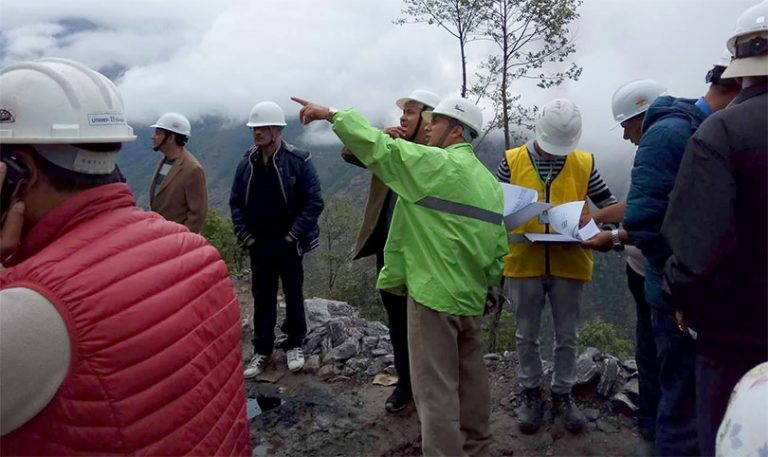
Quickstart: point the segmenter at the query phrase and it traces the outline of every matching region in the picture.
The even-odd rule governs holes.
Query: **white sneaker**
[[[268,364],[270,359],[270,355],[254,354],[246,367],[244,371],[244,377],[248,379],[256,377],[260,375],[264,370]]]
[[[299,371],[304,367],[305,361],[303,353],[303,349],[301,347],[297,347],[292,349],[287,350],[287,363],[288,367],[291,372],[295,372]]]

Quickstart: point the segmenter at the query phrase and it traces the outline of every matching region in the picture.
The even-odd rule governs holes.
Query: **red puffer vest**
[[[112,184],[85,191],[65,201],[32,228],[17,254],[14,266],[0,273],[0,288],[24,287],[36,290],[54,304],[66,323],[72,350],[69,372],[53,399],[37,416],[0,440],[2,455],[116,454],[121,455],[250,455],[249,429],[245,412],[245,395],[241,356],[241,331],[239,309],[226,268],[217,251],[200,236],[136,207],[128,185]]]

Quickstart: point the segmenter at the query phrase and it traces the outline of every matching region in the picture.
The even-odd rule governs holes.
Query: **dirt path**
[[[386,414],[383,405],[392,388],[346,380],[328,383],[310,374],[292,374],[287,371],[283,350],[276,350],[275,355],[276,362],[267,372],[279,380],[274,383],[247,381],[248,398],[255,398],[259,395],[278,399],[283,402],[273,409],[265,410],[251,421],[253,456],[382,456],[391,457],[421,455],[419,421],[413,405],[396,414]],[[566,431],[559,421],[546,415],[545,424],[536,435],[523,435],[517,428],[514,410],[518,405],[514,365],[503,359],[488,363],[491,390],[493,446],[491,456],[524,455],[548,456],[647,455],[647,445],[642,442],[629,418],[611,415],[607,406],[590,394],[579,399],[581,410],[590,409],[594,419],[582,433],[574,435]],[[248,281],[241,280],[235,282],[244,318],[250,319],[252,304]],[[252,353],[249,332],[243,332],[243,357],[246,362]]]
[[[323,382],[311,375],[285,373],[276,384],[248,382],[248,396],[254,398],[258,395],[281,397],[283,404],[263,413],[252,420],[252,440],[256,449],[253,455],[296,456],[398,456],[421,455],[418,417],[413,406],[398,414],[387,414],[382,406],[391,388],[356,383],[350,380],[332,383]],[[536,455],[543,456],[608,455],[640,455],[642,447],[640,439],[628,420],[606,415],[591,423],[585,431],[577,435],[567,432],[558,420],[547,416],[545,425],[536,435],[523,435],[518,431],[514,417],[515,397],[511,395],[514,377],[505,366],[488,366],[492,383],[492,429],[494,440],[492,455]],[[598,407],[601,405],[582,403],[587,407]],[[278,370],[285,371],[284,365]]]

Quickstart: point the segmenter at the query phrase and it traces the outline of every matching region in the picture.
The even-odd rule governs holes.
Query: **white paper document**
[[[576,243],[588,240],[598,234],[600,230],[592,219],[591,221],[582,228],[579,227],[580,220],[585,202],[583,201],[575,201],[556,206],[547,210],[547,216],[549,221],[550,227],[555,233],[544,234],[540,233],[526,233],[525,237],[533,242],[567,242]]]
[[[505,183],[500,183],[504,194],[504,223],[509,232],[524,224],[544,211],[552,207],[552,204],[538,202],[538,195],[537,191],[532,189]]]

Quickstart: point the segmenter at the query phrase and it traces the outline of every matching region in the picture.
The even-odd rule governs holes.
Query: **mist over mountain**
[[[186,148],[197,157],[205,169],[210,205],[228,218],[229,212],[228,199],[233,178],[239,162],[253,143],[250,129],[241,124],[235,124],[224,119],[212,117],[193,123],[191,136]],[[367,190],[367,171],[346,163],[340,158],[341,143],[307,142],[303,126],[294,118],[289,120],[283,132],[283,139],[288,143],[312,153],[312,160],[320,179],[325,199],[341,191],[357,190],[349,193],[359,205],[364,204]],[[162,153],[153,151],[151,137],[154,132],[153,128],[141,126],[134,126],[137,139],[134,143],[125,143],[118,162],[129,183],[140,207],[148,208],[148,190],[155,168],[162,157]]]
[[[253,143],[250,130],[241,123],[235,123],[223,118],[209,117],[192,124],[192,135],[187,147],[198,159],[205,168],[210,206],[215,208],[225,216],[229,215],[228,199],[232,182],[238,163]],[[321,125],[325,130],[306,128],[295,117],[286,119],[288,124],[283,131],[283,139],[296,147],[310,151],[320,179],[325,200],[339,193],[352,200],[361,213],[367,197],[369,178],[368,172],[345,162],[340,158],[341,142],[327,130],[329,126]],[[163,156],[160,152],[153,151],[151,138],[154,128],[134,125],[137,141],[125,144],[120,154],[119,164],[128,181],[140,206],[148,209],[148,188],[156,166]],[[629,170],[631,166],[631,156],[612,153],[608,150],[586,146],[585,150],[595,153],[597,165],[612,191],[620,199],[625,197],[629,182]],[[488,136],[476,149],[479,158],[494,175],[503,156],[504,146],[501,136]]]

